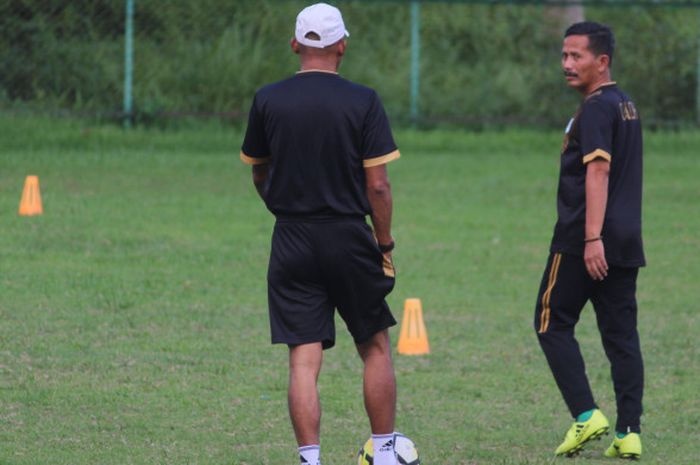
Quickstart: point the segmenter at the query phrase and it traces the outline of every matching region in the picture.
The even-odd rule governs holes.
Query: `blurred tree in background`
[[[432,2],[421,4],[420,114],[424,123],[447,123],[477,127],[508,124],[563,125],[579,98],[562,80],[559,61],[562,33],[568,23],[584,15],[583,7],[557,8],[536,5],[448,3]],[[288,48],[297,12],[309,2],[273,0],[136,0],[134,52],[134,99],[137,118],[180,115],[213,115],[236,119],[244,118],[254,91],[263,84],[290,76],[297,69],[297,59]],[[60,112],[109,118],[120,116],[123,94],[125,0],[0,0],[0,111]],[[612,74],[636,102],[647,122],[671,123],[695,121],[699,26],[697,10],[676,8],[612,7],[585,7],[585,18],[612,25],[619,43]],[[394,120],[407,122],[410,103],[410,12],[408,2],[345,1],[340,3],[351,37],[341,73],[346,77],[377,88]]]

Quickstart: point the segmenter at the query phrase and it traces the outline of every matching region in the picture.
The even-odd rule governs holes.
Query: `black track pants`
[[[536,306],[534,326],[540,343],[558,386],[573,417],[583,412],[597,407],[585,372],[585,366],[578,343],[574,336],[574,329],[584,305],[590,300],[596,312],[597,323],[606,354],[611,364],[611,373],[616,396],[618,418],[615,431],[640,432],[640,419],[642,412],[643,380],[643,364],[637,327],[636,283],[638,268],[610,267],[607,277],[602,281],[594,281],[588,274],[582,257],[568,254],[551,253],[542,280]]]

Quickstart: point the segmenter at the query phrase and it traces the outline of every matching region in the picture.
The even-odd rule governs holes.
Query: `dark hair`
[[[597,56],[604,54],[608,56],[610,61],[610,65],[612,65],[615,44],[615,40],[613,32],[608,26],[594,22],[586,21],[572,24],[565,32],[564,37],[575,35],[586,35],[589,39],[589,49]]]

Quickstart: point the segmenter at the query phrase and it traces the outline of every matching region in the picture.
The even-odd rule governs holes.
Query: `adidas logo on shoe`
[[[573,457],[579,454],[583,448],[585,444],[592,440],[600,439],[602,435],[607,434],[609,427],[609,423],[603,414],[596,408],[592,415],[588,420],[581,422],[575,422],[567,432],[563,441],[555,451],[555,455],[564,455],[568,457]]]

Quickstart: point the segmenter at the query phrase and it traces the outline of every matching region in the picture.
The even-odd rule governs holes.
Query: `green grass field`
[[[1,117],[0,129],[0,464],[117,464],[295,464],[298,460],[286,409],[286,348],[269,344],[265,275],[273,220],[253,191],[249,169],[238,161],[239,131],[214,125],[171,131],[89,127],[80,122]],[[552,452],[571,423],[532,330],[534,303],[554,222],[560,132],[492,132],[488,133],[398,131],[396,135],[403,157],[389,166],[395,201],[397,285],[388,302],[401,318],[404,298],[421,297],[432,353],[424,357],[395,356],[399,386],[398,429],[415,440],[425,465],[610,464],[601,457],[609,439],[591,445],[578,459],[552,459]],[[700,460],[700,368],[698,286],[700,275],[700,133],[648,134],[646,139],[644,232],[648,264],[639,277],[640,329],[646,365],[645,415],[643,419],[644,464],[696,465]],[[338,346],[326,353],[320,387],[323,402],[322,455],[325,465],[350,465],[369,432],[362,404],[360,363],[339,320]],[[578,331],[593,388],[604,411],[614,421],[614,402],[608,366],[596,331],[592,309],[585,309]],[[24,178],[31,173],[40,177],[45,215],[19,218],[17,211]],[[396,344],[398,327],[391,331]]]

